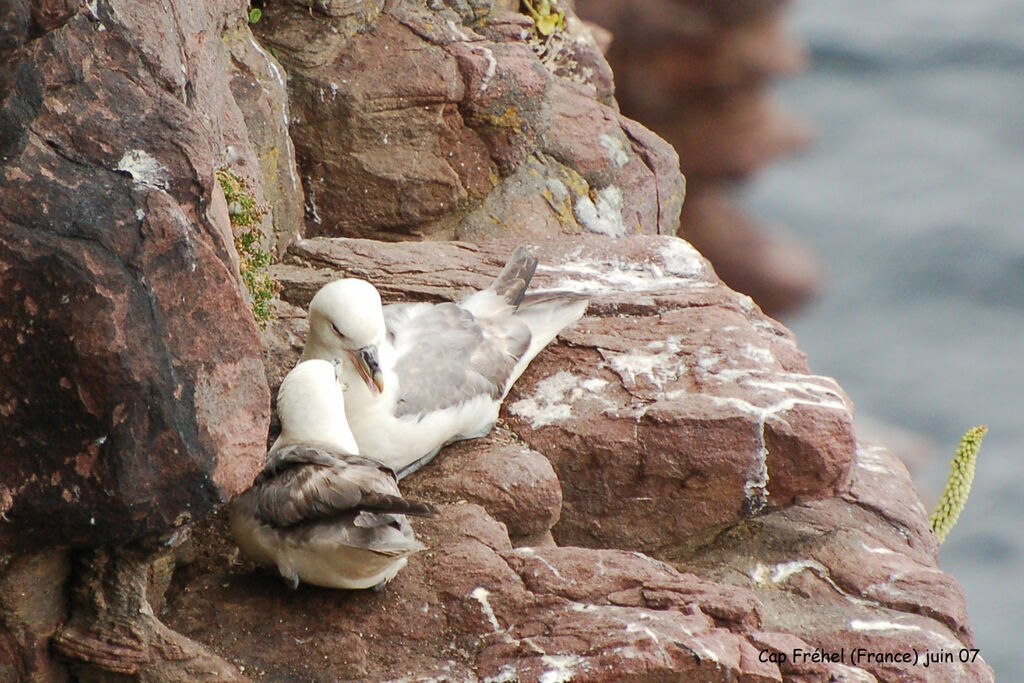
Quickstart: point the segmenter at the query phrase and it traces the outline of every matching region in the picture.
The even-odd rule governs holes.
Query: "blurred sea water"
[[[821,136],[809,152],[766,169],[744,192],[750,211],[786,225],[821,253],[830,271],[827,292],[812,306],[788,322],[816,373],[835,376],[853,398],[859,412],[926,436],[935,445],[927,462],[914,470],[915,480],[929,510],[942,486],[959,436],[971,425],[989,424],[968,506],[940,553],[941,565],[963,583],[978,647],[1001,679],[1024,670],[1024,3],[1007,0],[900,0],[876,1],[802,0],[790,9],[790,25],[811,47],[811,69],[778,87],[780,99],[815,122]]]

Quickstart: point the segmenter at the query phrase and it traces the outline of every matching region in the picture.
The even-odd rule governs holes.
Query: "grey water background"
[[[802,0],[790,9],[789,26],[810,45],[812,62],[808,72],[779,86],[780,99],[815,122],[821,137],[808,152],[766,169],[745,192],[746,205],[757,215],[782,222],[820,252],[830,271],[826,293],[804,312],[787,320],[816,373],[835,376],[853,398],[859,412],[927,436],[934,444],[930,459],[913,474],[929,510],[943,484],[959,436],[971,425],[989,424],[967,508],[939,554],[941,565],[963,583],[978,646],[999,677],[1009,680],[1024,669],[1024,199],[1024,2],[1005,0],[861,0]]]

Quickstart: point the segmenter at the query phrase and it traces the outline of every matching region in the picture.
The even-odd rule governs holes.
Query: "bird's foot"
[[[282,565],[278,565],[278,571],[285,582],[292,590],[296,590],[300,582],[299,576],[295,570],[289,567]]]
[[[439,446],[438,448],[429,453],[396,472],[396,479],[401,480],[413,473],[432,461],[437,455],[441,449]]]

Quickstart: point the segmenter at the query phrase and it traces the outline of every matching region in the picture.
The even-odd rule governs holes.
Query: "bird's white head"
[[[281,446],[296,443],[313,443],[331,446],[352,454],[358,454],[359,450],[346,418],[344,397],[338,375],[340,369],[337,364],[320,359],[301,361],[291,370],[282,383],[278,393],[277,408],[281,423],[282,431],[276,445]]]
[[[379,393],[383,387],[383,377],[379,361],[379,349],[386,334],[380,295],[374,286],[364,280],[349,278],[335,281],[321,288],[311,301],[309,311],[309,334],[302,359],[319,358],[327,360],[339,358],[351,363],[372,393]]]

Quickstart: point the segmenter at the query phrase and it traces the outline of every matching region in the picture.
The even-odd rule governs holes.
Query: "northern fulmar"
[[[454,303],[400,303],[383,306],[377,288],[364,280],[349,278],[328,283],[315,294],[309,307],[309,334],[301,359],[346,359],[341,376],[345,397],[346,418],[362,455],[386,464],[403,477],[430,461],[442,446],[450,442],[485,435],[495,424],[502,400],[530,362],[562,329],[581,318],[588,304],[585,298],[570,292],[525,293],[538,262],[524,247],[519,247],[491,285]]]
[[[282,430],[268,454],[268,461],[252,487],[231,502],[230,531],[241,551],[259,565],[275,567],[293,589],[302,581],[320,586],[349,589],[378,588],[390,581],[406,564],[408,556],[425,548],[416,540],[406,515],[430,516],[437,513],[432,506],[402,498],[394,472],[377,461],[359,455],[356,442],[344,419],[344,400],[335,365],[322,359],[300,362],[285,378],[279,391],[278,408]]]

